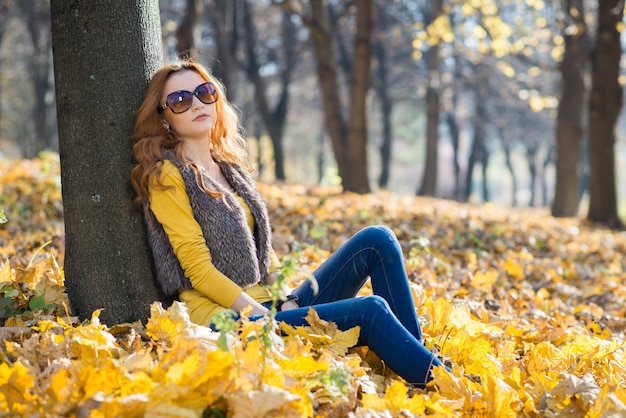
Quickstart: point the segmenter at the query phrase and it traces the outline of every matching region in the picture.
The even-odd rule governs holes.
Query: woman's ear
[[[164,120],[166,119],[161,119],[161,122],[168,133],[170,132],[170,128],[169,124]]]

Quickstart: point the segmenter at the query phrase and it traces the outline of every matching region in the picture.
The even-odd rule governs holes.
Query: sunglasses
[[[218,96],[214,85],[210,81],[197,86],[193,92],[182,90],[171,93],[166,97],[165,103],[158,107],[158,113],[160,113],[168,107],[169,107],[173,114],[178,114],[183,113],[191,108],[193,100],[193,96],[196,96],[203,104],[211,104],[217,102]]]

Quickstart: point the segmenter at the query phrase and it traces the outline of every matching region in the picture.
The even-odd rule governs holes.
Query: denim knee
[[[369,314],[376,314],[380,313],[385,314],[393,314],[388,303],[383,297],[376,295],[369,295],[367,296],[357,297],[355,300],[362,312],[366,312]],[[371,315],[370,318],[375,318],[375,315]]]
[[[388,242],[397,242],[397,238],[392,230],[388,227],[384,225],[375,225],[371,226],[367,226],[359,232],[361,238],[373,244]]]

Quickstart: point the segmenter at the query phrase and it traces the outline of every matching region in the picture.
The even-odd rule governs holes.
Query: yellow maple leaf
[[[94,367],[87,364],[83,365],[78,371],[78,379],[83,395],[82,400],[85,401],[91,399],[97,394],[109,395],[118,393],[121,387],[125,385],[129,379],[127,375],[121,371],[117,365],[113,360],[109,359],[99,367]]]
[[[31,390],[35,385],[35,377],[31,375],[27,367],[19,361],[11,365],[4,363],[0,363],[0,400],[4,401],[8,408],[7,412],[24,412],[27,406],[35,401],[36,398],[32,395]]]
[[[301,411],[295,404],[301,400],[301,396],[289,392],[283,389],[271,386],[267,386],[260,390],[255,390],[243,392],[239,391],[225,396],[229,406],[229,417],[234,418],[251,418],[278,417],[291,418],[302,417]]]
[[[516,390],[511,387],[502,380],[492,376],[493,375],[487,375],[483,377],[486,379],[486,384],[482,386],[484,395],[488,410],[492,416],[503,417],[516,417],[518,411],[522,408],[522,403]]]
[[[512,257],[508,257],[505,262],[504,268],[508,275],[509,275],[515,279],[521,279],[525,277],[524,268],[517,260]]]
[[[117,349],[115,337],[106,331],[106,326],[102,325],[99,320],[100,309],[93,312],[89,324],[71,328],[67,332],[67,338],[70,342],[70,345],[75,356],[83,360],[94,363],[113,356],[113,351]]]
[[[386,390],[384,396],[368,394],[363,394],[362,402],[363,408],[378,411],[388,411],[393,416],[403,416],[404,411],[408,411],[412,414],[421,415],[425,413],[425,402],[422,395],[414,395],[408,398],[408,392],[407,387],[401,382],[395,379]]]
[[[462,403],[465,410],[470,410],[475,399],[475,393],[472,387],[472,383],[468,378],[464,376],[464,369],[457,366],[453,366],[450,372],[446,371],[444,367],[435,367],[432,372],[434,385],[436,386],[438,392],[445,398],[456,400],[462,400]]]
[[[613,387],[606,385],[601,389],[587,413],[586,417],[591,418],[616,417],[626,416],[626,388],[622,387]]]
[[[481,290],[486,291],[490,289],[492,285],[493,285],[497,282],[499,273],[495,270],[492,269],[485,272],[481,271],[477,271],[474,275],[471,281],[472,286]]]
[[[573,362],[568,360],[559,349],[548,342],[541,342],[532,346],[526,357],[526,369],[529,374],[536,373],[540,374],[548,370],[553,371],[565,370]]]
[[[56,405],[66,404],[73,394],[75,385],[69,374],[68,369],[62,368],[52,375],[48,389],[51,393],[54,401]]]
[[[180,312],[186,310],[180,302],[176,302],[169,308],[165,310],[160,302],[156,302],[151,305],[151,315],[146,326],[147,335],[157,341],[162,341],[168,344],[174,338],[181,334],[182,330],[189,325],[189,318]]]
[[[321,371],[327,371],[329,368],[329,364],[323,361],[319,361],[308,355],[300,355],[291,359],[286,359],[278,360],[278,362],[285,373],[297,377],[304,376]]]
[[[315,343],[316,342],[323,346],[328,350],[337,355],[344,356],[349,348],[353,347],[358,341],[360,333],[360,327],[354,327],[348,330],[344,331],[339,330],[335,323],[322,320],[318,315],[314,308],[309,308],[306,319],[310,326],[303,329],[310,330],[304,336],[310,339]]]

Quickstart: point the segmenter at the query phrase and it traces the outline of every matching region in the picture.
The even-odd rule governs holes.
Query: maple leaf
[[[156,340],[168,343],[172,341],[177,336],[181,334],[183,330],[190,325],[189,317],[183,313],[186,309],[182,303],[178,302],[174,302],[171,307],[165,310],[160,302],[156,302],[151,305],[150,310],[151,314],[146,327],[147,335]]]
[[[267,386],[261,390],[257,390],[242,392],[236,392],[225,396],[229,406],[229,416],[233,418],[266,418],[275,417],[294,418],[302,416],[301,411],[293,405],[300,401],[301,397],[283,389],[271,386]]]
[[[309,340],[316,346],[325,348],[336,355],[343,356],[347,353],[348,349],[354,346],[358,341],[360,333],[360,327],[354,327],[346,331],[340,331],[334,323],[322,320],[318,315],[314,308],[310,308],[305,318],[310,325],[307,327],[294,327],[284,323],[279,324],[282,331],[289,335],[299,335]]]
[[[27,367],[20,362],[16,362],[12,366],[6,363],[0,363],[0,405],[4,404],[7,412],[21,413],[26,411],[29,404],[33,403],[36,399],[31,392],[35,384],[35,377],[31,375]]]
[[[600,391],[595,399],[593,404],[588,411],[586,416],[590,418],[617,417],[626,416],[626,388],[622,387],[613,387],[606,385]]]
[[[516,390],[511,387],[502,380],[490,375],[486,375],[486,385],[483,386],[483,393],[487,410],[492,412],[493,416],[504,417],[516,417],[518,412],[522,407],[522,403]]]
[[[92,314],[89,324],[69,329],[67,338],[74,353],[77,358],[94,363],[112,357],[114,352],[118,347],[114,336],[106,331],[106,327],[100,323],[99,316],[100,310],[96,310]]]
[[[408,390],[406,386],[399,381],[394,381],[386,390],[383,398],[377,395],[363,394],[362,404],[363,408],[370,409],[377,411],[389,411],[394,416],[402,416],[407,411],[415,415],[421,415],[425,413],[425,399],[420,395],[408,396]]]
[[[450,399],[458,399],[462,400],[465,410],[471,410],[472,404],[482,396],[479,392],[472,389],[472,382],[465,376],[462,367],[454,366],[450,372],[446,371],[443,367],[434,367],[432,372],[434,385],[439,393],[444,397]]]

